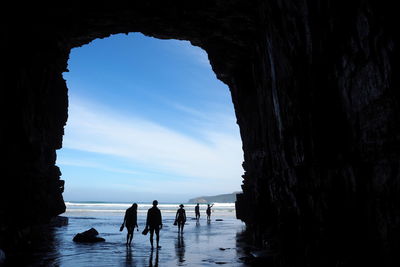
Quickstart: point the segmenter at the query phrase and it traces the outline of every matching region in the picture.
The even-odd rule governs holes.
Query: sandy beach
[[[235,219],[234,212],[213,212],[211,222],[207,222],[204,213],[198,224],[189,211],[183,235],[179,235],[177,227],[173,225],[174,213],[170,212],[163,212],[163,222],[164,226],[160,234],[160,242],[161,248],[152,250],[149,241],[149,235],[145,236],[141,234],[145,224],[145,213],[139,211],[138,216],[139,232],[135,231],[132,247],[125,246],[126,236],[126,230],[120,233],[119,228],[123,218],[123,212],[85,212],[70,210],[62,215],[68,218],[68,225],[53,228],[53,234],[46,242],[38,246],[19,264],[27,266],[124,266],[213,266],[217,265],[232,266],[244,266],[240,258],[244,256],[241,248],[237,244],[237,237],[244,229],[244,224],[240,221]],[[106,238],[105,242],[90,244],[76,243],[72,241],[75,234],[92,228],[96,229],[101,237]]]

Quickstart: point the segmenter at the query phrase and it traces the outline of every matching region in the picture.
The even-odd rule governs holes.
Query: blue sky
[[[162,202],[183,202],[195,196],[229,193],[240,190],[243,158],[242,146],[229,90],[227,86],[217,79],[210,66],[206,52],[186,41],[170,40],[161,40],[131,33],[114,35],[108,38],[95,40],[90,44],[72,50],[68,64],[69,72],[63,73],[69,89],[69,114],[63,141],[63,148],[57,152],[57,164],[61,169],[63,178],[66,182],[64,199],[68,201],[86,200],[109,201],[149,201],[156,199]]]

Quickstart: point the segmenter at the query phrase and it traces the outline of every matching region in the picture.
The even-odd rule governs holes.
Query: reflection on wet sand
[[[198,243],[199,243],[200,229],[200,222],[198,221],[197,220],[195,225],[196,227],[194,228],[195,238],[195,242]]]
[[[158,267],[159,255],[159,251],[160,250],[156,249],[156,254],[154,262],[154,266],[153,263],[153,250],[151,250],[149,261],[149,267]]]
[[[185,247],[183,234],[178,234],[178,236],[175,242],[175,247],[176,255],[178,262],[178,266],[181,266],[185,261]]]
[[[132,252],[131,247],[127,246],[129,247],[126,247],[126,265],[128,266],[132,264]]]

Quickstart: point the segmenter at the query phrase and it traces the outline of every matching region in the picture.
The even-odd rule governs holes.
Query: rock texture
[[[0,249],[0,266],[4,264],[6,260],[6,256],[4,252]]]
[[[99,233],[98,232],[95,228],[92,228],[88,230],[81,233],[76,234],[73,239],[74,242],[83,243],[92,243],[103,242],[106,240],[103,238],[98,236]]]
[[[207,51],[212,66],[218,78],[229,85],[243,142],[244,157],[243,194],[237,197],[238,214],[254,237],[253,242],[262,247],[273,244],[278,253],[274,265],[279,266],[351,266],[368,263],[378,266],[398,266],[400,245],[399,98],[399,77],[398,32],[395,26],[397,9],[392,4],[358,0],[350,1],[273,0],[269,1],[224,0],[173,1],[157,0],[99,2],[89,7],[64,1],[62,6],[33,4],[8,8],[7,13],[13,17],[2,24],[2,81],[0,142],[3,154],[0,200],[0,248],[11,247],[29,233],[30,225],[42,222],[64,211],[62,196],[63,182],[59,179],[60,171],[55,165],[55,150],[61,148],[63,131],[67,116],[67,89],[61,73],[66,70],[70,49],[116,33],[139,32],[155,37],[188,40]]]

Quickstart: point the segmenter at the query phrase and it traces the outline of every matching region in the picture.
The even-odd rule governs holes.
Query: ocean
[[[158,205],[162,213],[163,227],[160,233],[160,244],[163,248],[151,250],[149,235],[142,235],[140,231],[144,229],[147,211],[151,207],[151,203],[138,203],[138,219],[139,231],[135,231],[131,248],[126,246],[126,228],[123,232],[119,231],[126,209],[130,207],[133,203],[81,202],[66,201],[66,212],[60,216],[68,218],[68,225],[55,227],[41,245],[37,245],[28,255],[25,251],[24,257],[17,257],[17,266],[72,266],[76,267],[97,266],[214,266],[218,264],[225,264],[225,266],[244,266],[240,259],[244,254],[242,248],[238,243],[238,237],[244,230],[244,224],[235,217],[235,203],[215,203],[212,208],[211,221],[207,223],[206,216],[206,205],[200,204],[201,217],[198,223],[195,219],[194,208],[196,204],[184,204],[187,216],[187,221],[182,235],[178,234],[177,226],[173,225],[175,215],[180,203],[162,203]],[[90,244],[75,243],[72,240],[75,235],[94,227],[105,240],[105,242]]]
[[[66,216],[85,216],[89,215],[104,216],[123,216],[127,208],[131,207],[132,203],[123,203],[101,202],[80,202],[66,201]],[[212,216],[225,217],[235,217],[235,203],[214,203],[212,210]],[[163,215],[169,217],[174,216],[181,203],[159,203],[158,207]],[[152,207],[152,203],[142,203],[138,202],[138,217],[146,215],[148,209]],[[194,211],[196,204],[183,204],[187,217],[195,217]],[[207,206],[206,204],[200,204],[200,214],[205,216],[205,213]]]

